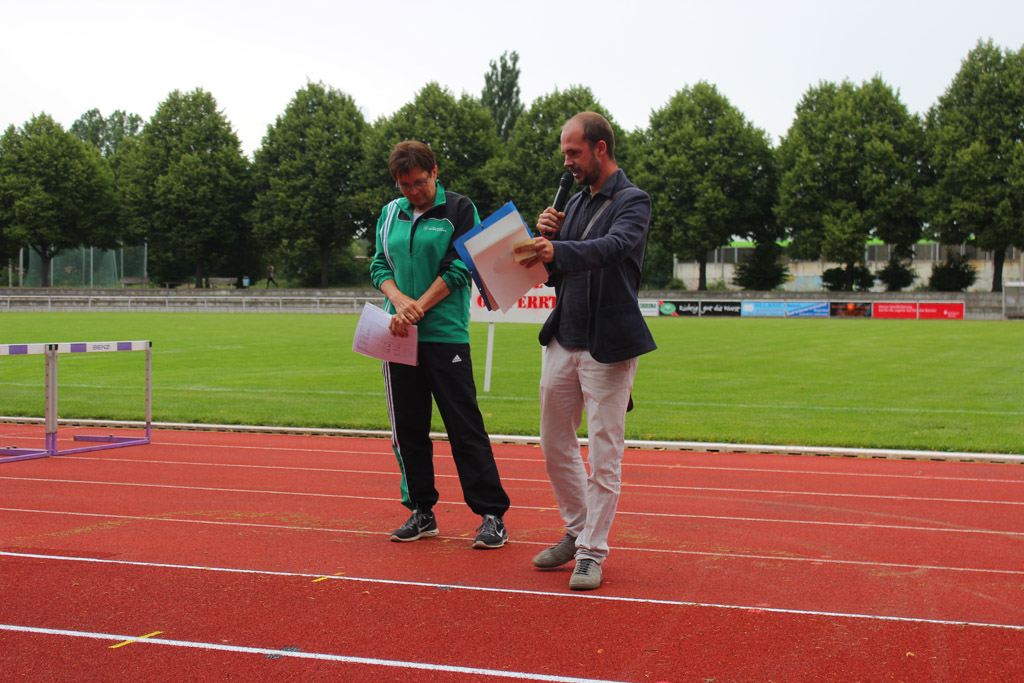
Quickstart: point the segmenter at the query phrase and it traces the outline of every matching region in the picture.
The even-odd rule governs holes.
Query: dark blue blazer
[[[628,181],[620,169],[605,182],[596,199],[595,211],[611,196],[613,201],[594,223],[585,240],[579,240],[586,227],[581,216],[584,201],[589,201],[588,192],[580,192],[569,199],[562,228],[554,240],[554,261],[548,265],[549,283],[558,294],[564,273],[587,271],[588,302],[587,335],[590,353],[598,362],[611,363],[635,357],[657,348],[639,308],[638,299],[642,265],[650,223],[651,201],[647,194]],[[546,346],[557,330],[561,312],[562,297],[557,296],[555,307],[540,331],[540,343]]]

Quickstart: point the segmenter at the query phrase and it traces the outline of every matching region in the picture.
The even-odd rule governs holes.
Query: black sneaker
[[[502,518],[491,514],[485,514],[482,523],[477,530],[477,534],[473,547],[479,549],[490,549],[502,547],[508,541],[508,535]]]
[[[435,536],[439,533],[434,514],[432,511],[424,511],[416,510],[403,525],[392,533],[391,537],[391,541],[402,542],[408,542],[417,540],[421,538]]]

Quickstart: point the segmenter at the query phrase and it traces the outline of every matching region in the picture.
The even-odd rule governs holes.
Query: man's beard
[[[579,172],[578,184],[581,186],[591,186],[595,184],[599,178],[600,172],[600,166],[595,158],[588,166],[578,166],[577,168]]]

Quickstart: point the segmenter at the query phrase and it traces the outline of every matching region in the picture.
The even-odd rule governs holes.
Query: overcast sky
[[[118,108],[148,118],[171,91],[202,88],[211,93],[237,132],[247,155],[259,146],[267,128],[308,81],[321,82],[350,94],[370,122],[403,106],[429,81],[437,81],[457,96],[464,92],[479,96],[489,64],[507,50],[519,52],[521,98],[527,107],[538,97],[574,85],[587,85],[623,128],[646,127],[651,110],[662,108],[676,91],[702,80],[712,83],[753,123],[777,139],[790,127],[795,106],[808,88],[822,80],[863,82],[877,74],[898,91],[911,112],[924,113],[947,88],[965,57],[981,38],[1015,51],[1024,45],[1024,3],[1020,0],[864,0],[860,2],[741,0],[636,0],[571,2],[427,0],[182,0],[156,3],[149,0],[0,0],[0,127],[19,126],[43,110],[67,128],[88,109],[98,108],[105,117]]]

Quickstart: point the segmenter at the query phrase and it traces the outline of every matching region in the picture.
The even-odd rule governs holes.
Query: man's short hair
[[[583,137],[592,149],[600,141],[605,141],[608,157],[613,161],[615,160],[614,151],[614,134],[610,123],[601,115],[592,111],[584,111],[572,117],[563,127],[575,122],[581,125]]]
[[[403,141],[394,146],[389,159],[389,170],[393,178],[397,181],[399,174],[408,173],[418,169],[430,172],[436,167],[436,158],[430,147],[423,142],[415,141]]]

